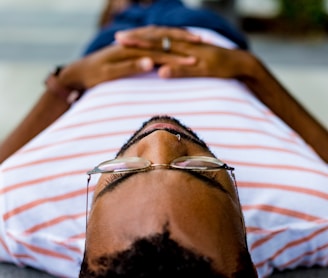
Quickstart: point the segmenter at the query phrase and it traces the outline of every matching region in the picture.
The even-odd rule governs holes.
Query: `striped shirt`
[[[283,269],[301,266],[328,265],[328,167],[302,139],[251,94],[239,81],[205,78],[162,80],[155,73],[151,73],[101,84],[88,91],[83,98],[59,119],[1,165],[0,178],[0,260],[34,267],[62,277],[77,277],[84,250],[86,202],[86,172],[102,161],[113,158],[122,145],[143,122],[155,115],[171,115],[190,127],[205,141],[216,156],[235,168],[238,189],[247,227],[249,248],[260,277],[266,277],[276,268]],[[205,39],[227,47],[233,46],[221,37],[202,30]],[[93,189],[97,181],[96,175],[89,186]]]

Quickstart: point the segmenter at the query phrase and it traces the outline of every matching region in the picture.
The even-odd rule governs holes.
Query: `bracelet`
[[[64,86],[59,82],[58,78],[60,73],[63,68],[62,66],[59,66],[47,77],[45,83],[48,90],[48,91],[52,93],[58,97],[64,100],[67,104],[71,105],[72,104],[76,101],[82,96],[83,92],[75,89]]]

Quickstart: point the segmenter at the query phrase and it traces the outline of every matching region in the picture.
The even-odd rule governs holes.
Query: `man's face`
[[[233,181],[228,173],[224,170],[218,171],[214,179],[209,178],[201,174],[195,174],[182,170],[156,169],[151,171],[135,173],[118,177],[109,173],[102,174],[96,187],[87,230],[86,250],[91,265],[92,258],[125,250],[138,238],[152,235],[162,232],[165,225],[170,232],[171,237],[182,245],[212,259],[216,268],[224,273],[230,274],[237,268],[239,251],[246,246],[240,206]],[[118,157],[141,157],[157,164],[168,164],[175,159],[182,156],[213,156],[206,146],[195,134],[172,119],[166,118],[156,118],[149,121],[138,131],[131,138],[118,154]],[[179,140],[177,133],[182,136]]]

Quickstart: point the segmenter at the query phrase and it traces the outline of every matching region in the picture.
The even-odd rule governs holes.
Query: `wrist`
[[[240,54],[238,58],[241,66],[240,65],[239,70],[238,77],[245,80],[245,79],[251,81],[255,81],[258,77],[260,63],[256,57],[250,53],[242,50],[240,50]]]
[[[70,105],[72,104],[79,99],[82,95],[84,91],[81,87],[75,85],[70,85],[61,78],[61,75],[65,68],[61,66],[59,66],[51,73],[50,73],[45,82],[48,91],[54,95],[58,98],[61,99]]]

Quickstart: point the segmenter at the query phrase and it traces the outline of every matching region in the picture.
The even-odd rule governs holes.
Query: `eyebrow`
[[[186,173],[204,182],[209,187],[217,189],[222,192],[230,196],[230,192],[226,189],[223,186],[219,181],[209,178],[195,171],[187,171],[180,169],[169,169],[167,170],[178,171],[185,173]],[[99,192],[97,196],[95,196],[94,202],[99,198],[106,194],[106,193],[111,192],[114,190],[125,181],[134,176],[137,174],[143,173],[145,172],[135,172],[133,173],[129,173],[118,179],[114,181],[109,183]]]

